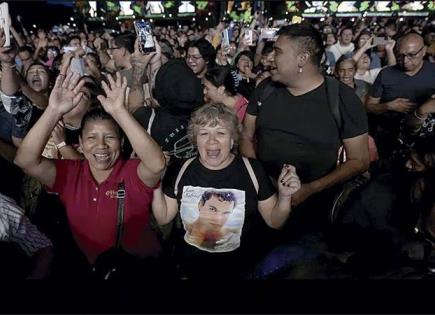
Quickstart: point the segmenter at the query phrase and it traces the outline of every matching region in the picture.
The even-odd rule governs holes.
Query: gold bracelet
[[[423,121],[427,118],[425,117],[421,117],[418,115],[416,109],[414,112],[414,116],[421,121]]]

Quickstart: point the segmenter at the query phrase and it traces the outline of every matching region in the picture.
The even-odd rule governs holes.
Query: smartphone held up
[[[153,38],[152,27],[150,22],[146,21],[136,20],[134,23],[139,45],[139,51],[143,54],[145,54],[156,51],[155,44]]]

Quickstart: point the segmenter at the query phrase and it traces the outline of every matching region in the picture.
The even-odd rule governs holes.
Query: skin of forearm
[[[388,109],[387,103],[377,103],[367,102],[366,104],[366,108],[367,112],[373,113],[376,114],[381,114],[387,111]]]
[[[116,111],[113,115],[113,117],[120,126],[127,136],[131,144],[133,149],[136,153],[145,167],[154,174],[160,174],[165,166],[165,158],[159,146],[125,108],[123,108]]]
[[[386,51],[387,61],[387,65],[390,66],[396,65],[396,58],[394,53],[393,50],[388,50]]]
[[[16,155],[15,162],[16,164],[25,169],[30,166],[37,164],[39,164],[42,158],[42,153],[54,128],[62,116],[62,115],[54,111],[49,105],[40,118],[30,130],[20,146]]]
[[[10,31],[11,31],[13,36],[17,42],[18,46],[20,47],[24,46],[25,43],[24,42],[21,37],[16,31],[13,27],[10,27]]]
[[[253,140],[242,136],[240,140],[239,147],[241,154],[246,157],[252,158],[256,158],[256,154],[254,148]]]
[[[151,63],[149,69],[149,76],[148,74],[149,81],[149,85],[152,90],[154,87],[156,76],[161,66],[161,61],[159,61],[157,62]]]
[[[38,46],[35,51],[33,55],[33,59],[36,60],[39,58],[39,54],[42,49],[42,47],[40,46]]]
[[[129,112],[133,112],[137,109],[143,106],[144,99],[143,86],[143,80],[142,80],[146,65],[140,64],[134,64],[133,67],[132,80],[132,84],[129,92],[128,105]]]
[[[156,189],[154,190],[153,195],[152,208],[153,214],[156,220],[159,225],[164,225],[170,222],[171,220],[168,216],[167,206],[165,198],[162,189],[161,185]]]
[[[277,201],[271,213],[270,224],[271,227],[277,229],[281,228],[284,224],[289,216],[291,212],[291,197],[286,197],[278,195]]]
[[[369,162],[365,162],[361,160],[354,160],[348,160],[344,163],[339,166],[333,171],[327,175],[323,177],[308,184],[316,193],[322,191],[335,185],[343,182],[368,170]]]
[[[41,109],[45,109],[48,105],[48,96],[40,92],[37,92],[32,89],[25,83],[21,85],[21,89],[24,95],[31,100],[33,104],[37,107]]]
[[[18,77],[14,68],[10,68],[11,64],[6,64],[2,63],[2,71],[1,88],[2,92],[7,95],[10,96],[14,95],[19,89]]]
[[[69,145],[67,145],[59,149],[59,151],[60,153],[64,159],[75,160],[79,160],[84,158],[84,156],[71,146]]]

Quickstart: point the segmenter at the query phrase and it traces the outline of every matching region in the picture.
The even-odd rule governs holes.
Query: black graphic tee
[[[205,168],[197,158],[188,167],[179,181],[177,197],[174,193],[175,181],[182,163],[173,164],[168,170],[163,185],[165,194],[172,198],[177,199],[180,211],[177,218],[180,223],[176,231],[176,257],[183,272],[190,278],[203,277],[207,278],[224,277],[241,277],[252,268],[258,260],[272,245],[269,240],[273,235],[273,230],[267,226],[258,210],[258,201],[265,200],[271,197],[275,191],[260,163],[255,160],[250,160],[259,185],[258,196],[242,158],[236,157],[229,166],[222,170],[212,170]]]

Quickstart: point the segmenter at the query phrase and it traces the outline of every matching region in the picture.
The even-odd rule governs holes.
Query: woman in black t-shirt
[[[157,189],[154,194],[153,209],[158,209],[156,219],[159,224],[165,224],[173,220],[178,213],[182,223],[179,227],[175,242],[175,260],[180,268],[181,276],[189,278],[241,278],[254,266],[266,240],[265,234],[260,226],[261,220],[269,226],[276,229],[281,227],[287,219],[291,210],[291,195],[300,188],[300,182],[294,167],[290,165],[284,165],[278,180],[278,195],[274,190],[261,165],[255,160],[248,160],[234,154],[232,150],[236,148],[239,137],[240,124],[233,110],[222,104],[208,104],[197,110],[193,115],[188,128],[188,135],[192,143],[197,146],[199,156],[183,163],[181,167],[173,165],[169,168],[164,181],[164,188]],[[257,208],[261,216],[259,221]]]

